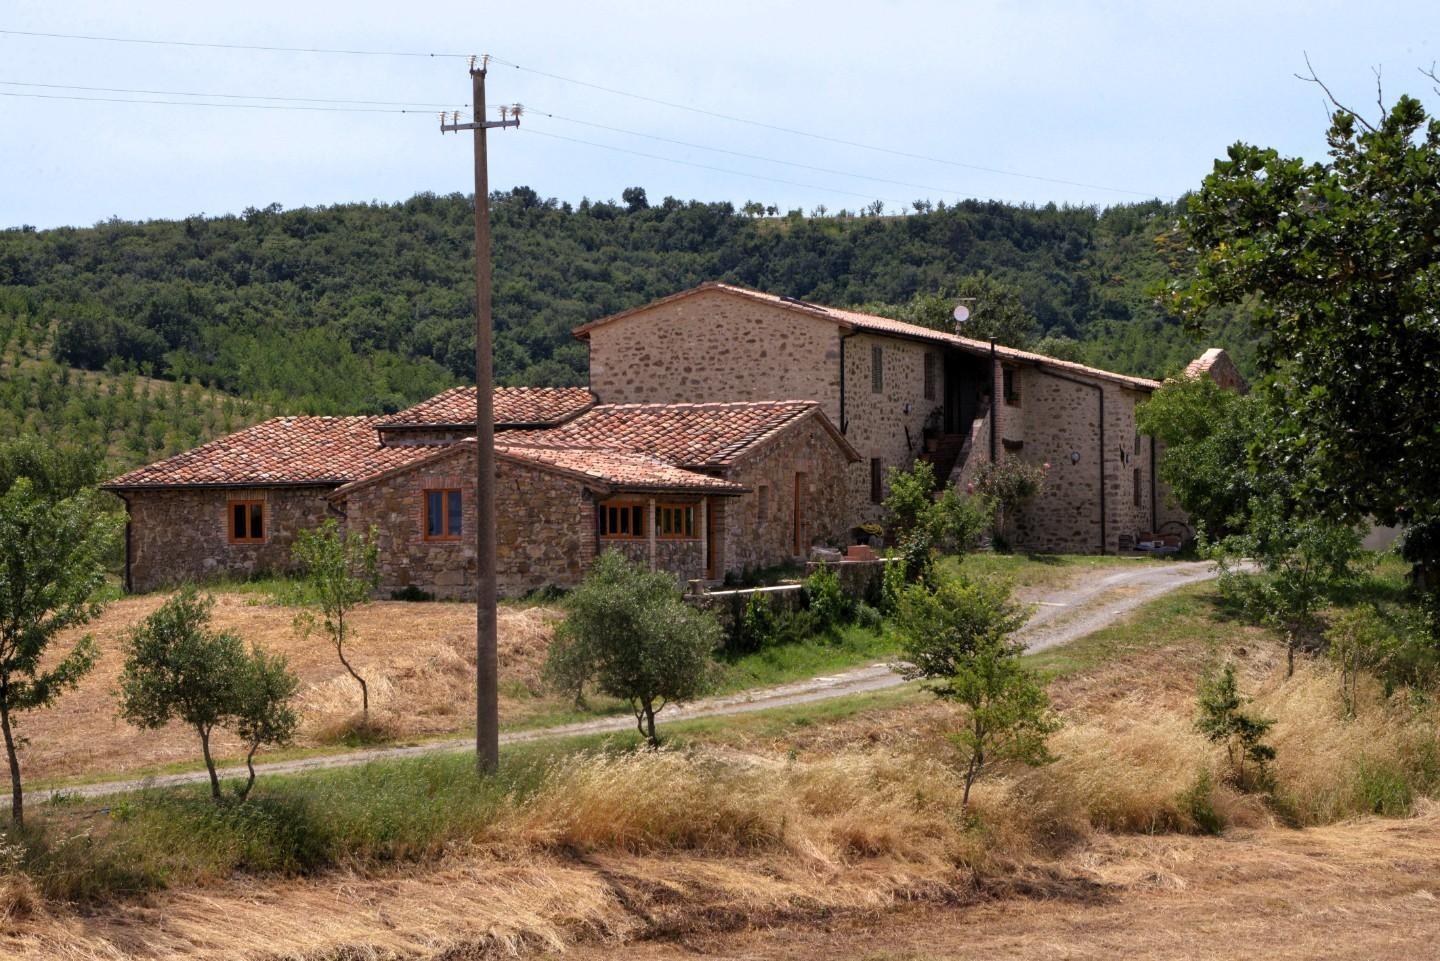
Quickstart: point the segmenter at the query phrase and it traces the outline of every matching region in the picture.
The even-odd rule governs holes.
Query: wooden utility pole
[[[476,483],[474,501],[476,566],[476,643],[477,657],[476,758],[479,774],[491,774],[498,768],[498,680],[494,441],[493,406],[492,290],[486,132],[490,128],[519,127],[519,109],[502,108],[502,120],[486,120],[485,77],[488,55],[478,65],[471,59],[473,123],[460,123],[457,111],[449,123],[441,115],[441,132],[474,131],[475,279],[476,307],[475,351],[476,419]]]

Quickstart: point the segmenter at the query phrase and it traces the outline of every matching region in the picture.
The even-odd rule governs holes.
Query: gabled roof
[[[595,403],[595,398],[586,387],[500,387],[494,389],[492,396],[494,420],[497,427],[539,427],[560,423],[581,413]],[[473,427],[476,419],[476,393],[474,387],[455,387],[395,414],[379,419],[380,429],[429,428],[460,428]]]
[[[573,335],[585,340],[594,329],[656,307],[707,292],[716,292],[747,299],[835,323],[842,328],[945,345],[978,355],[988,355],[991,349],[989,342],[959,336],[951,333],[874,315],[814,304],[794,298],[767,293],[736,285],[711,281],[628,310],[589,322],[574,329]],[[995,354],[1003,360],[1048,367],[1082,376],[1114,382],[1136,389],[1153,390],[1161,385],[1157,380],[1117,373],[1014,348],[996,345]]]
[[[686,468],[717,469],[730,466],[777,435],[808,418],[816,417],[853,463],[861,458],[813,401],[758,402],[693,404],[602,404],[559,426],[544,430],[508,432],[502,442],[529,446],[621,450],[651,455]]]
[[[425,448],[380,446],[375,417],[298,416],[274,418],[201,446],[129,472],[102,485],[107,490],[188,487],[321,486],[336,485],[417,459],[424,454]]]
[[[748,489],[737,483],[676,467],[656,457],[624,451],[549,447],[543,448],[501,443],[496,445],[496,459],[568,476],[601,487],[640,492],[664,492],[732,495],[745,493]],[[326,495],[335,500],[342,500],[354,492],[384,480],[473,450],[477,441],[467,438],[442,448],[410,448],[425,455],[411,461],[347,483]]]

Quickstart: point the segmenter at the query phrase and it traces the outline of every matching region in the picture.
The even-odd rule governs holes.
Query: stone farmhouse
[[[965,487],[983,462],[1014,457],[1051,464],[1045,490],[1018,521],[1020,543],[1044,551],[1114,552],[1150,532],[1189,533],[1184,515],[1166,503],[1154,470],[1162,451],[1135,430],[1135,408],[1160,384],[903,323],[714,282],[577,328],[590,350],[590,388],[499,388],[495,392],[498,571],[502,595],[578,583],[598,552],[611,547],[685,582],[779,564],[807,555],[812,544],[849,544],[859,524],[880,519],[888,469],[930,459],[943,483]],[[276,418],[115,478],[104,486],[127,504],[126,585],[142,592],[185,581],[247,576],[288,568],[294,534],[334,516],[350,531],[374,531],[379,546],[382,595],[413,588],[440,597],[473,597],[474,389],[462,386],[390,416]],[[1212,349],[1187,372],[1244,387],[1227,355]]]

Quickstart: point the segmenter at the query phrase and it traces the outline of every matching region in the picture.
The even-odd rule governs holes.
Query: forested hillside
[[[196,384],[150,378],[112,364],[110,371],[81,371],[59,364],[53,358],[53,345],[45,334],[19,322],[19,316],[0,313],[0,439],[30,433],[91,451],[104,462],[106,469],[116,472],[175,453],[263,419],[272,412],[262,402],[228,395]]]
[[[88,228],[0,231],[0,310],[13,337],[42,345],[62,367],[137,373],[202,385],[294,413],[393,410],[472,375],[471,207],[466,196],[422,194],[403,202],[296,209],[248,209],[244,215],[137,223],[110,221]],[[739,213],[730,205],[667,200],[652,206],[638,187],[625,191],[625,202],[562,204],[519,187],[494,199],[496,370],[501,381],[517,384],[583,383],[587,354],[568,332],[576,325],[709,279],[723,279],[831,305],[903,304],[982,272],[1015,290],[1046,336],[1074,338],[1073,353],[1089,362],[1133,373],[1160,375],[1192,358],[1200,349],[1154,301],[1152,290],[1176,265],[1169,236],[1178,208],[1155,202],[1097,210],[972,202],[899,216],[756,216]],[[1210,339],[1251,357],[1240,320],[1227,316]]]

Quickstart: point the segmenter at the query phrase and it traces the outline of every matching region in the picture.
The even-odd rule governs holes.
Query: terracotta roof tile
[[[503,442],[528,446],[619,450],[655,456],[682,467],[718,468],[728,466],[750,449],[804,417],[820,412],[818,404],[809,401],[690,404],[601,404],[563,425],[551,429],[507,432]]]
[[[607,486],[632,491],[677,491],[720,494],[739,494],[748,489],[734,482],[677,467],[657,457],[632,452],[590,448],[542,447],[501,443],[496,445],[497,458],[568,475]],[[419,456],[407,463],[402,463],[357,479],[334,490],[328,496],[338,501],[357,490],[387,478],[472,450],[476,443],[472,437],[443,447],[411,447]]]
[[[376,427],[379,417],[278,417],[119,476],[104,485],[107,489],[196,486],[337,485],[418,459],[431,451],[422,447],[381,447]]]
[[[574,334],[582,339],[593,329],[654,306],[706,291],[718,291],[825,319],[856,329],[948,345],[975,354],[989,354],[989,342],[958,336],[952,333],[874,315],[810,303],[799,299],[772,294],[736,285],[717,282],[707,282],[657,301],[590,322],[575,329]],[[996,345],[996,354],[1003,359],[1046,366],[1083,376],[1115,382],[1138,389],[1152,390],[1161,386],[1158,380],[1127,375],[1053,358],[1032,352]]]
[[[740,494],[746,491],[746,487],[734,482],[677,467],[657,457],[625,451],[526,446],[503,444],[496,447],[496,455],[585,476],[619,488],[630,490],[687,490],[699,492]]]
[[[500,387],[493,390],[494,419],[497,426],[539,426],[560,423],[579,414],[594,404],[595,398],[586,387]],[[380,428],[435,427],[463,427],[473,425],[476,416],[474,387],[456,387],[379,421]]]

